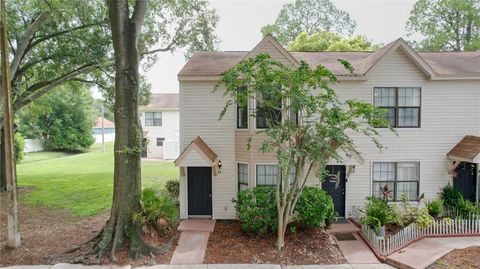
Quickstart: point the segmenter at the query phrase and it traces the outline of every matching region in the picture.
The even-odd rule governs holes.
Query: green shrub
[[[426,228],[433,224],[434,222],[434,218],[431,216],[426,208],[421,208],[423,209],[419,209],[415,212],[417,212],[415,220],[416,225],[421,228]]]
[[[476,214],[480,213],[480,209],[476,207],[475,203],[472,202],[467,200],[462,196],[457,202],[455,206],[455,208],[460,215],[460,217],[469,217],[470,214]]]
[[[177,180],[175,180],[171,179],[173,180],[168,180],[165,185],[165,189],[171,197],[175,199],[176,200],[178,200],[179,194],[179,181]]]
[[[440,193],[440,197],[444,205],[448,207],[456,207],[457,204],[459,200],[463,198],[463,196],[461,192],[456,188],[450,184],[448,184],[442,188]]]
[[[275,187],[255,187],[257,188],[239,191],[236,199],[232,200],[235,204],[236,212],[241,224],[243,231],[250,234],[262,235],[271,232],[275,232],[277,229],[278,223],[277,225],[278,220],[276,202],[276,191]]]
[[[17,162],[23,160],[24,156],[25,144],[25,140],[23,136],[19,133],[17,131],[14,135],[15,157]]]
[[[376,231],[381,227],[389,223],[393,220],[393,216],[394,212],[387,202],[379,198],[371,196],[372,197],[367,197],[367,204],[365,208],[365,217],[361,221],[362,223],[367,225]]]
[[[308,227],[322,227],[325,223],[325,219],[329,218],[329,213],[334,212],[334,207],[332,198],[323,190],[317,187],[305,187],[301,195],[298,200],[295,209],[296,214],[297,212],[296,220],[301,224]]]
[[[465,199],[462,193],[456,188],[448,184],[442,188],[440,195],[444,206],[449,210],[454,210],[455,214],[459,215],[456,217],[467,217],[471,214],[476,214],[480,213],[480,209],[472,202]]]
[[[142,191],[141,198],[141,212],[134,214],[134,221],[141,224],[144,231],[148,231],[153,227],[159,234],[163,235],[175,229],[179,219],[179,214],[176,202],[171,196],[165,193],[156,193],[152,188],[147,188]]]
[[[431,201],[426,204],[427,208],[428,214],[433,217],[436,218],[439,216],[443,209],[443,204],[441,200],[434,200],[432,201]]]

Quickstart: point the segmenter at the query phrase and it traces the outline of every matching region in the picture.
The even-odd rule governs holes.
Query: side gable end
[[[272,58],[281,62],[284,64],[290,64],[294,66],[298,66],[299,62],[272,36],[268,34],[243,58],[245,59],[250,58],[262,53],[268,53]]]
[[[391,43],[380,49],[368,57],[367,61],[364,67],[364,76],[369,76],[376,68],[379,64],[395,52],[395,51],[400,50],[423,72],[425,76],[431,79],[437,77],[438,75],[426,62],[423,58],[422,58],[410,47],[406,41],[400,38],[395,41]]]

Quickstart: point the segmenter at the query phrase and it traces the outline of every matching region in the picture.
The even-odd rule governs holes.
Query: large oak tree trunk
[[[101,257],[109,252],[111,260],[115,260],[115,253],[123,247],[128,247],[130,257],[135,258],[156,253],[157,249],[148,246],[142,238],[140,225],[133,221],[133,214],[140,211],[141,185],[141,160],[140,155],[142,143],[142,132],[138,114],[139,92],[139,62],[140,58],[137,46],[138,35],[145,14],[146,2],[141,0],[137,0],[132,18],[129,17],[128,0],[109,0],[108,4],[110,21],[115,54],[116,75],[115,80],[115,98],[114,111],[116,131],[114,159],[114,185],[113,202],[109,219],[95,243],[95,247]]]

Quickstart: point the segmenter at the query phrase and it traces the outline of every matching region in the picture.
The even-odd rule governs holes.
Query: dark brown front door
[[[191,215],[212,216],[212,167],[188,167],[187,173],[188,181],[188,214]]]

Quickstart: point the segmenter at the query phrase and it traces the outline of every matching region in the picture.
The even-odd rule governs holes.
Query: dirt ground
[[[276,235],[271,235],[263,237],[248,236],[242,233],[239,221],[217,221],[214,232],[210,236],[204,261],[204,263],[263,263],[296,264],[300,265],[305,264],[342,264],[347,262],[338,248],[331,236],[319,229],[304,230],[300,230],[293,234],[286,235],[286,246],[281,252],[274,249]]]
[[[95,236],[108,219],[110,212],[104,212],[91,217],[77,217],[64,210],[47,208],[25,204],[20,202],[19,206],[20,224],[22,243],[21,247],[15,249],[11,249],[6,246],[7,242],[7,224],[6,201],[6,193],[0,194],[0,229],[1,233],[0,242],[0,266],[4,266],[20,264],[26,265],[41,264],[50,264],[59,262],[92,263],[97,263],[99,262],[88,258],[85,254],[87,246],[83,247],[72,253],[63,253],[66,251],[83,244]],[[158,255],[153,258],[149,257],[135,261],[129,260],[125,251],[120,251],[117,256],[119,264],[145,265],[169,263],[171,257],[178,238],[176,233],[163,237],[153,235],[146,237],[146,241],[154,246],[159,246],[172,240],[172,246],[166,255]],[[102,261],[102,263],[108,263],[108,261]],[[20,193],[26,191],[21,189]]]
[[[454,250],[449,253],[437,261],[432,265],[427,268],[432,269],[447,269],[453,268],[472,269],[476,269],[480,268],[480,247],[476,246],[470,247],[464,249],[460,249]]]

